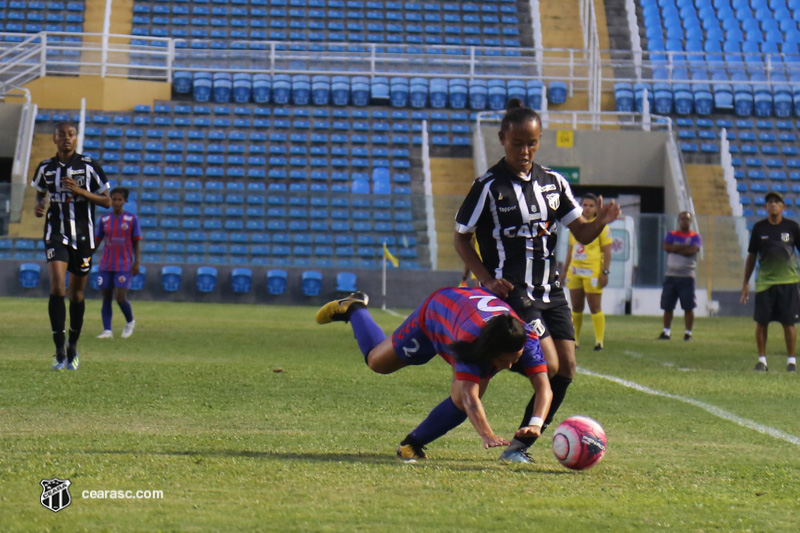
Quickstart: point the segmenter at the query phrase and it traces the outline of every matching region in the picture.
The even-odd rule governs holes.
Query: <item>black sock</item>
[[[56,356],[59,362],[63,361],[64,357],[65,326],[66,316],[66,308],[63,296],[57,296],[50,294],[48,309],[53,335],[53,340],[56,347]]]
[[[417,439],[410,434],[409,434],[401,441],[400,446],[409,445],[409,444],[417,448],[424,446]]]
[[[85,306],[85,301],[78,302],[71,302],[69,310],[70,314],[69,343],[69,352],[68,356],[72,359],[75,353],[75,349],[81,333],[84,318]]]
[[[553,393],[553,397],[549,411],[542,427],[542,433],[549,426],[563,401],[568,387],[572,383],[572,379],[557,375],[550,379],[551,389]],[[527,405],[520,427],[527,426],[533,413],[535,398],[535,393]],[[528,446],[530,446],[538,439],[534,437],[514,438]]]

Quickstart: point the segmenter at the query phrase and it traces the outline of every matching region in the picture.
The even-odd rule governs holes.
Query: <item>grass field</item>
[[[621,378],[683,399],[648,394],[595,375],[579,372],[556,421],[576,413],[592,416],[604,425],[610,443],[605,459],[591,471],[573,472],[558,465],[550,450],[551,429],[533,448],[536,464],[511,466],[498,463],[499,450],[485,450],[468,422],[429,446],[430,460],[409,466],[394,458],[395,446],[448,393],[450,369],[441,359],[388,376],[373,375],[364,364],[347,325],[316,326],[312,307],[273,307],[133,302],[138,328],[131,339],[119,339],[120,312],[115,308],[116,339],[100,341],[99,301],[88,301],[79,372],[49,371],[52,352],[45,299],[0,299],[0,531],[509,531],[797,531],[800,506],[800,376],[787,374],[780,326],[772,325],[768,374],[755,374],[754,325],[747,319],[697,319],[693,343],[654,341],[660,329],[658,318],[608,317],[606,351],[579,350],[579,367],[594,373]],[[505,371],[493,380],[483,401],[496,433],[512,436],[531,391],[526,379]],[[73,504],[57,514],[40,505],[41,478],[70,479]],[[163,491],[163,499],[88,499],[82,492],[104,490]],[[399,317],[377,310],[372,313],[387,332],[401,323]],[[690,398],[741,418],[737,424],[687,402]],[[745,426],[746,419],[775,430],[773,437]],[[591,323],[586,319],[584,346],[591,347]]]

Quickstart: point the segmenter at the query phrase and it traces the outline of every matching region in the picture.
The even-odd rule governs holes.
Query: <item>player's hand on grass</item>
[[[493,434],[489,434],[491,435],[482,436],[483,443],[483,447],[486,449],[494,447],[505,446],[509,446],[510,442],[504,439]]]
[[[498,279],[493,279],[488,282],[483,284],[484,288],[490,292],[503,299],[507,298],[510,293],[513,289],[513,284],[510,282],[502,278]]]
[[[542,428],[538,426],[526,426],[517,430],[515,434],[515,438],[523,438],[528,437],[537,438],[541,436]]]

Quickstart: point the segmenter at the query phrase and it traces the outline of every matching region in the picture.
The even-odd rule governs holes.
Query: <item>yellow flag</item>
[[[385,242],[383,245],[383,252],[384,256],[387,260],[391,262],[394,267],[399,267],[399,261],[389,250]]]

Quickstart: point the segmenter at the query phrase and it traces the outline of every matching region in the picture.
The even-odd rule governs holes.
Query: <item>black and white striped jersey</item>
[[[507,167],[504,158],[475,181],[456,216],[456,228],[459,233],[476,235],[483,263],[496,278],[503,278],[526,290],[528,297],[544,308],[565,303],[566,298],[558,276],[555,254],[558,222],[568,225],[581,216],[583,210],[573,196],[568,181],[558,173],[534,163],[528,179],[519,178]]]
[[[60,162],[57,156],[43,161],[39,164],[31,184],[38,192],[49,194],[49,206],[46,216],[44,232],[45,242],[60,242],[77,250],[92,251],[98,246],[95,240],[95,204],[80,195],[74,196],[70,190],[62,186],[62,179],[69,176],[80,186],[95,194],[102,194],[109,186],[105,175],[100,165],[87,156],[75,153],[66,164]]]

